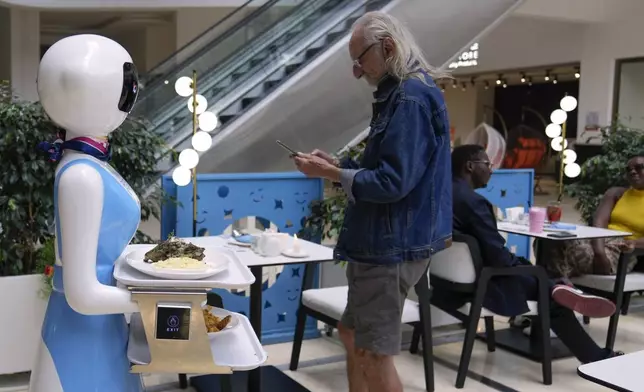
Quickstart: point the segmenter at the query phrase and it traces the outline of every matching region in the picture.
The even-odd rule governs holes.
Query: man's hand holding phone
[[[316,149],[309,155],[311,155],[320,158],[335,166],[339,166],[339,163],[337,159],[331,155],[323,151]]]

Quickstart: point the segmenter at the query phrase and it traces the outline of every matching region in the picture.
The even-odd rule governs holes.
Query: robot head
[[[131,57],[121,45],[114,41],[98,35],[77,35],[60,40],[47,50],[40,63],[37,83],[40,100],[45,111],[56,124],[77,136],[90,136],[97,137],[106,136],[121,125],[133,107],[138,95],[139,85],[138,74]]]

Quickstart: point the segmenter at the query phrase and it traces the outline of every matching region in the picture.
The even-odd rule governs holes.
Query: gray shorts
[[[355,331],[355,347],[377,354],[390,356],[399,354],[401,345],[401,320],[404,303],[410,288],[418,282],[429,266],[429,260],[424,260],[391,265],[382,265],[351,262],[347,263],[348,293],[348,303],[340,322],[347,328]]]

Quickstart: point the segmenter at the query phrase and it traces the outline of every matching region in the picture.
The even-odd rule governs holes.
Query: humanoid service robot
[[[134,105],[138,92],[138,76],[131,57],[124,48],[112,40],[97,35],[77,35],[60,40],[46,52],[41,62],[38,77],[38,90],[41,102],[49,117],[67,133],[55,143],[47,146],[51,159],[60,162],[56,168],[55,189],[56,262],[53,283],[54,289],[50,296],[42,332],[42,341],[30,384],[30,392],[139,392],[143,390],[140,375],[130,373],[127,355],[128,326],[123,314],[139,312],[128,290],[116,287],[112,276],[114,264],[134,235],[140,222],[140,204],[137,196],[121,176],[106,163],[109,158],[108,134],[121,125]]]

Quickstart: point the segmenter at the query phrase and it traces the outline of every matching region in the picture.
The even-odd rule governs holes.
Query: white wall
[[[640,129],[644,129],[644,59],[640,62],[626,63],[621,65],[621,74],[619,90],[618,105],[617,111],[621,122],[628,126]]]
[[[481,122],[485,121],[491,125],[493,122],[493,113],[488,110],[483,110],[485,106],[493,107],[494,99],[494,86],[485,91],[484,86],[478,86],[475,88],[468,86],[464,92],[460,86],[454,88],[450,85],[446,85],[444,96],[448,109],[451,128],[455,130],[454,140],[461,138],[461,143]]]
[[[519,68],[568,63],[581,61],[582,51],[580,44],[586,30],[586,25],[581,24],[514,16],[504,21],[484,38],[480,42],[478,66],[467,68],[461,68],[453,72],[455,75],[503,70],[511,70]]]
[[[586,116],[591,112],[597,112],[599,120],[599,125],[607,125],[611,122],[616,59],[639,57],[644,56],[644,26],[641,22],[641,12],[633,12],[631,15],[609,24],[598,24],[587,29],[582,42],[582,57],[581,61],[582,71],[580,83],[579,116],[578,135],[581,135],[584,129]]]

